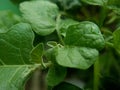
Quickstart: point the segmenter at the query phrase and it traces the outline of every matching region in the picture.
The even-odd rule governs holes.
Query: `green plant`
[[[120,66],[119,67],[120,61],[120,30],[119,25],[120,17],[119,19],[120,11],[120,0],[57,0],[34,0],[30,1],[20,0],[17,2],[11,0],[19,5],[21,16],[17,15],[10,11],[1,11],[0,14],[0,90],[25,90],[25,85],[27,81],[36,71],[36,70],[45,71],[45,78],[43,78],[46,84],[47,90],[60,90],[64,89],[73,90],[110,90],[105,83],[105,81],[110,85],[107,81],[112,80],[114,81],[111,81],[113,84],[116,79],[115,77],[119,78],[116,82],[117,82],[116,87],[114,87],[115,90],[119,90],[120,78]],[[116,73],[111,75],[115,71]],[[73,80],[75,82],[70,82]]]

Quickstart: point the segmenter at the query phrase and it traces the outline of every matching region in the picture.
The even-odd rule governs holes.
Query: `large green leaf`
[[[18,23],[20,24],[15,25],[9,29],[6,33],[0,33],[0,58],[2,61],[3,62],[9,64],[17,64],[15,63],[21,64],[30,63],[29,58],[30,60],[30,51],[31,51],[33,47],[32,45],[34,37],[34,35],[31,29],[31,26],[28,24],[22,23]]]
[[[54,4],[48,1],[38,0],[40,1],[32,1],[24,2],[20,4],[20,10],[23,14],[24,19],[29,22],[32,26],[35,32],[39,34],[40,35],[47,35],[51,33],[55,30],[56,26],[56,22],[55,18],[57,17],[59,10],[57,6],[57,5]]]
[[[67,31],[65,39],[65,43],[68,45],[81,46],[85,47],[89,47],[99,49],[103,48],[105,44],[104,38],[103,37],[98,26],[95,24],[91,22],[87,21],[82,21],[84,22],[80,22],[79,24],[71,26],[67,29]]]
[[[81,69],[85,69],[89,68],[92,64],[94,64],[96,59],[97,59],[99,52],[98,54],[98,50],[102,49],[104,47],[105,43],[104,39],[97,25],[93,23],[88,21],[83,21],[85,22],[81,22],[78,24],[73,25],[68,27],[67,30],[65,38],[65,46],[62,46],[58,45],[55,49],[56,53],[55,58],[56,56],[56,60],[58,64],[66,67],[76,68]]]
[[[58,47],[57,49],[56,58],[57,63],[63,66],[74,68],[82,69],[86,69],[90,67],[95,61],[97,58],[99,53],[98,52],[96,49],[89,48],[83,47],[71,47],[65,46],[67,47],[61,47],[63,48]]]
[[[32,72],[39,66],[37,65],[31,65],[29,60],[30,58],[30,51],[31,51],[33,47],[32,45],[34,37],[34,35],[29,24],[24,23],[20,23],[11,27],[8,31],[4,33],[0,33],[0,89],[3,90],[24,90],[24,85],[26,81],[29,77]]]

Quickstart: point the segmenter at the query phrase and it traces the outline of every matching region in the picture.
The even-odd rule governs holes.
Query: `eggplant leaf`
[[[34,31],[40,35],[44,35],[42,36],[50,34],[55,30],[56,26],[56,20],[55,20],[59,13],[59,10],[56,4],[54,4],[48,1],[39,0],[37,1],[32,1],[24,2],[20,4],[20,10],[23,14],[24,19],[32,25]]]
[[[56,60],[58,64],[66,67],[76,68],[81,69],[85,69],[89,68],[93,63],[94,65],[94,63],[96,60],[99,54],[97,50],[95,49],[83,47],[71,47],[65,46],[67,47],[61,47],[63,48],[58,47],[57,50],[56,56]]]
[[[67,30],[66,36],[65,38],[65,42],[67,45],[80,46],[85,47],[89,47],[98,49],[102,49],[104,47],[105,43],[104,39],[100,31],[99,27],[95,24],[91,22],[87,21],[83,21],[83,22],[78,23],[80,24],[70,26]]]
[[[86,69],[88,68],[96,62],[94,61],[96,61],[99,54],[98,50],[102,49],[104,47],[105,43],[104,39],[100,31],[100,30],[97,25],[93,23],[88,21],[83,21],[85,22],[81,22],[78,24],[73,25],[68,27],[67,30],[65,38],[65,46],[60,46],[58,45],[55,51],[56,51],[56,55],[55,55],[57,63],[60,65],[67,67],[82,69]]]
[[[0,89],[3,90],[24,90],[24,86],[26,81],[29,77],[30,75],[39,65],[34,65],[30,64],[30,60],[29,62],[30,56],[30,51],[32,50],[33,46],[32,47],[34,37],[34,33],[33,33],[30,25],[25,23],[18,23],[10,28],[6,33],[0,33]]]

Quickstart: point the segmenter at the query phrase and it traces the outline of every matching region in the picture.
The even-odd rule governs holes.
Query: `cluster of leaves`
[[[34,0],[30,1],[20,0],[17,2],[14,0],[10,0],[19,4],[20,12],[21,12],[21,16],[15,14],[10,11],[1,11],[0,14],[0,74],[0,89],[5,90],[22,90],[25,88],[24,86],[30,75],[34,73],[36,69],[47,69],[46,77],[45,81],[47,81],[48,89],[59,90],[65,89],[72,90],[87,90],[91,89],[97,90],[101,89],[104,90],[108,90],[107,85],[103,84],[106,80],[106,76],[108,78],[113,71],[117,72],[116,77],[120,78],[119,66],[120,60],[119,62],[120,56],[120,35],[119,21],[120,9],[119,0],[57,0]],[[74,73],[70,73],[73,69],[76,77],[83,77],[80,81],[85,81],[84,77],[88,78],[86,81],[84,86],[81,86],[82,84],[74,82],[71,82],[72,78],[67,78],[69,77],[69,73],[74,75]],[[89,72],[94,72],[94,85],[90,86],[93,79],[89,78],[85,74],[90,76]],[[87,69],[88,69],[87,73],[81,73]],[[119,88],[116,84],[116,90]],[[92,68],[94,63],[94,71]],[[120,83],[119,79],[117,83]],[[110,77],[113,81],[115,80]],[[112,70],[112,68],[116,70]],[[97,10],[94,9],[97,8]]]

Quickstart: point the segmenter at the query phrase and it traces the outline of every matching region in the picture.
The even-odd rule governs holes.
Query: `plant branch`
[[[61,14],[60,14],[57,16],[56,23],[57,21],[56,26],[56,31],[59,39],[62,45],[64,45],[64,41],[63,41],[59,28],[60,30],[59,26]]]
[[[99,78],[100,72],[99,63],[99,59],[97,60],[96,61],[94,65],[94,79],[93,90],[99,90]]]

